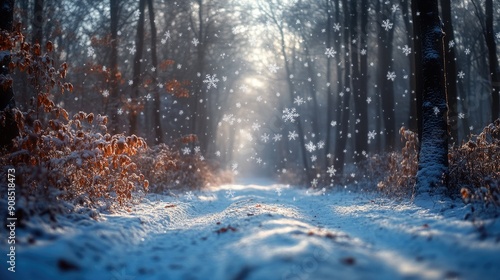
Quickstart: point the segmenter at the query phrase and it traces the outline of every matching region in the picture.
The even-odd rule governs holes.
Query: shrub
[[[460,193],[465,202],[480,202],[486,205],[500,206],[500,119],[497,119],[495,122],[485,127],[479,135],[475,136],[471,136],[470,140],[459,147],[455,147],[450,150],[449,157],[450,166],[449,187],[454,194]]]

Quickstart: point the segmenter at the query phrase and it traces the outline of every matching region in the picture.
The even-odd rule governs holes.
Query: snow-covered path
[[[258,185],[228,185],[210,191],[194,192],[192,198],[183,194],[178,197],[149,195],[147,200],[128,212],[104,215],[105,221],[97,222],[69,217],[62,221],[67,227],[63,230],[48,230],[51,236],[28,247],[19,246],[18,262],[15,275],[5,270],[0,273],[1,279],[218,279],[495,279],[500,273],[500,238],[491,237],[481,240],[476,225],[463,219],[467,209],[460,203],[450,208],[451,202],[431,204],[429,209],[408,203],[398,203],[369,194],[352,194],[344,191],[322,194],[261,181]],[[498,221],[486,225],[487,229],[498,232]]]

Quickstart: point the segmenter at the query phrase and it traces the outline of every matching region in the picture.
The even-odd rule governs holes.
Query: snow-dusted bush
[[[200,189],[209,185],[217,185],[232,182],[232,175],[228,172],[222,172],[217,163],[205,160],[200,154],[188,155],[181,155],[178,145],[168,146],[164,144],[151,147],[131,158],[140,166],[145,176],[151,183],[150,191],[160,193],[166,192],[167,190],[185,188],[196,189]],[[178,140],[186,144],[195,141],[195,137],[190,136]]]
[[[467,202],[479,202],[483,203],[487,206],[492,205],[500,207],[500,119],[497,119],[495,122],[485,127],[479,135],[471,136],[470,140],[462,145],[451,149],[449,155],[450,164],[449,181],[449,188],[456,193],[460,192],[463,199]]]

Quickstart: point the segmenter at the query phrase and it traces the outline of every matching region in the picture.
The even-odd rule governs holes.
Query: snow
[[[190,201],[184,193],[170,196],[151,194],[131,209],[111,214],[102,214],[98,222],[74,213],[58,218],[62,227],[52,227],[34,221],[29,230],[18,230],[19,240],[26,240],[29,235],[37,235],[34,245],[18,244],[16,274],[4,270],[0,271],[0,279],[210,279],[442,279],[449,278],[472,279],[492,279],[500,273],[500,225],[496,219],[483,219],[482,224],[490,234],[482,239],[477,223],[463,219],[471,210],[460,202],[444,200],[416,204],[408,201],[396,202],[371,193],[352,193],[343,189],[331,192],[313,191],[254,179],[254,180],[203,191],[193,191]]]

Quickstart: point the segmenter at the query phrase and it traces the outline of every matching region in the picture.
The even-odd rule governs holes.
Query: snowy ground
[[[177,197],[152,195],[129,212],[103,215],[100,222],[86,219],[77,220],[77,215],[59,219],[63,229],[41,228],[34,245],[18,245],[16,273],[11,273],[4,269],[0,272],[0,279],[108,279],[120,280],[149,279],[411,279],[496,279],[500,273],[500,222],[496,220],[486,221],[482,224],[489,233],[486,238],[482,238],[479,230],[480,224],[464,220],[469,208],[458,202],[440,202],[423,207],[408,203],[399,203],[370,194],[349,193],[344,191],[322,194],[261,181],[253,184],[229,185],[209,191],[195,192],[191,195],[181,194]],[[19,232],[20,238],[27,239],[31,234]],[[0,248],[5,252],[5,243]]]

